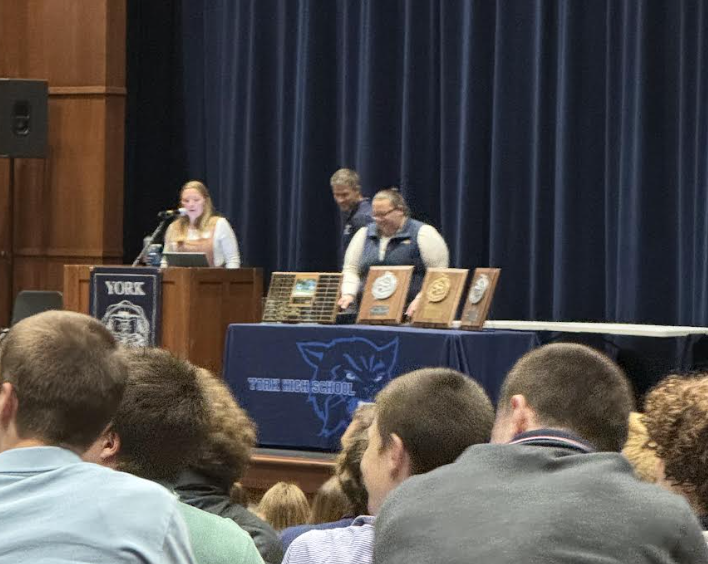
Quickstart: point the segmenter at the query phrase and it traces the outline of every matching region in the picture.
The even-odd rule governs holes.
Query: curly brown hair
[[[204,368],[197,368],[197,382],[207,400],[208,410],[208,435],[201,445],[197,463],[191,465],[196,469],[218,480],[227,488],[241,479],[251,458],[251,452],[256,442],[256,425],[238,403],[225,383],[219,378]]]
[[[664,474],[674,487],[680,490],[698,513],[703,514],[708,510],[708,372],[688,376],[670,375],[649,392],[645,401],[645,413],[643,418],[652,446],[665,465]]]

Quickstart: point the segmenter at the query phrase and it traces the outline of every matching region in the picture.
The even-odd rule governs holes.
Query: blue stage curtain
[[[503,268],[492,313],[495,318],[616,321],[708,325],[708,9],[702,1],[448,0],[184,0],[167,3],[129,1],[126,250],[137,252],[136,240],[150,229],[153,211],[174,203],[179,184],[191,176],[205,179],[219,208],[234,224],[246,263],[274,270],[337,270],[339,263],[339,217],[329,191],[329,176],[341,165],[359,170],[367,196],[389,184],[401,184],[415,216],[433,224],[443,233],[451,249],[452,267],[494,266]]]

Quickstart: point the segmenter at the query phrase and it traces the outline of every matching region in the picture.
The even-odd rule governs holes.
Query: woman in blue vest
[[[398,266],[413,265],[414,269],[409,291],[406,315],[411,316],[417,307],[425,271],[429,267],[449,267],[449,253],[445,241],[434,227],[411,218],[407,204],[397,188],[393,187],[379,191],[372,200],[372,216],[375,222],[358,230],[349,244],[344,258],[342,294],[338,305],[343,309],[349,307],[355,300],[360,288],[360,282],[366,280],[370,266]]]

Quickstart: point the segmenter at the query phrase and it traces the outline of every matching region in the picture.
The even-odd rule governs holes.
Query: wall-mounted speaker
[[[40,80],[18,79],[8,79],[0,78],[0,157],[13,157],[42,158],[47,156],[48,106],[48,86],[46,81]]]

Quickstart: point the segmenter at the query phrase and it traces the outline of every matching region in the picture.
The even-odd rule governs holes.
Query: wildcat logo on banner
[[[320,435],[327,437],[343,432],[351,419],[352,413],[361,402],[371,402],[376,394],[391,380],[396,372],[399,343],[398,336],[380,347],[368,339],[357,337],[335,339],[328,342],[301,342],[297,344],[303,359],[314,369],[310,381],[305,381],[301,391],[308,391],[307,401],[312,405],[315,414],[322,423]]]
[[[90,289],[90,303],[89,310],[93,316],[104,324],[121,344],[129,346],[156,346],[160,345],[161,309],[161,273],[159,268],[107,267],[94,267],[91,272]]]

